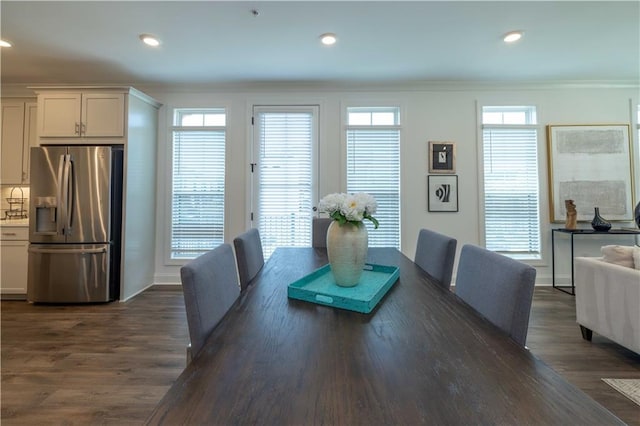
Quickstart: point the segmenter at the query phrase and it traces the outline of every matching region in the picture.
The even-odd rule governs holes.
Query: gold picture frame
[[[574,200],[577,212],[577,222],[590,222],[594,216],[594,208],[599,207],[600,213],[607,221],[633,221],[634,197],[632,151],[629,124],[598,124],[596,125],[547,125],[547,142],[550,222],[555,223],[564,222],[566,218],[565,200]]]
[[[455,174],[456,149],[456,145],[455,142],[445,141],[428,141],[428,169],[429,173]]]

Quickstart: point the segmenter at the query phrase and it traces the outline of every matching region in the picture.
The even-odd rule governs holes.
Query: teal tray
[[[364,313],[370,313],[386,293],[395,283],[399,276],[399,267],[370,264],[366,263],[359,283],[353,287],[340,287],[336,283],[329,265],[327,264],[308,275],[288,285],[288,297],[318,304]]]

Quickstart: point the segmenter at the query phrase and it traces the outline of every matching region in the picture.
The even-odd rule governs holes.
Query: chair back
[[[234,238],[234,245],[236,254],[240,283],[241,290],[244,290],[264,265],[264,257],[260,234],[255,227]]]
[[[334,219],[328,218],[313,217],[312,222],[312,248],[327,248],[326,239],[328,228],[333,220]]]
[[[240,293],[235,260],[232,248],[229,244],[223,244],[200,256],[181,267],[180,271],[189,332],[191,343],[191,354],[195,357],[201,349],[210,334],[218,323],[237,299]]]
[[[483,248],[467,244],[462,247],[459,261],[455,284],[455,293],[468,304],[494,324],[507,333],[514,341],[525,346],[536,274],[536,270],[532,267],[521,262]]]
[[[444,288],[449,289],[450,287],[453,268],[457,244],[457,240],[453,238],[428,229],[421,229],[419,233],[414,261],[419,266],[436,280]]]

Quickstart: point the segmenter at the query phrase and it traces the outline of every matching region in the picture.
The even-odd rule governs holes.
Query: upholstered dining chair
[[[200,256],[181,267],[180,271],[187,318],[188,328],[191,342],[187,350],[187,363],[196,356],[215,327],[239,296],[240,290],[234,254],[230,244],[223,244]]]
[[[239,275],[241,291],[246,289],[250,282],[257,274],[264,265],[264,257],[260,234],[256,228],[252,228],[236,237],[233,242],[235,249]]]
[[[456,239],[428,229],[421,229],[418,236],[414,262],[430,275],[437,280],[438,284],[447,289],[450,288],[457,244]]]
[[[327,248],[326,242],[327,230],[333,219],[329,218],[322,218],[314,216],[312,220],[312,248]]]
[[[515,341],[525,347],[536,272],[534,268],[521,262],[477,246],[466,244],[462,248],[458,265],[455,284],[455,293],[468,304],[494,324],[504,331]]]

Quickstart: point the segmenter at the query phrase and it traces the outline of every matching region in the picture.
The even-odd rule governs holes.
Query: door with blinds
[[[253,172],[252,189],[252,214],[253,224],[260,232],[265,259],[278,247],[310,247],[313,209],[317,202],[317,174],[318,106],[254,106],[253,113],[254,136],[252,168]]]

